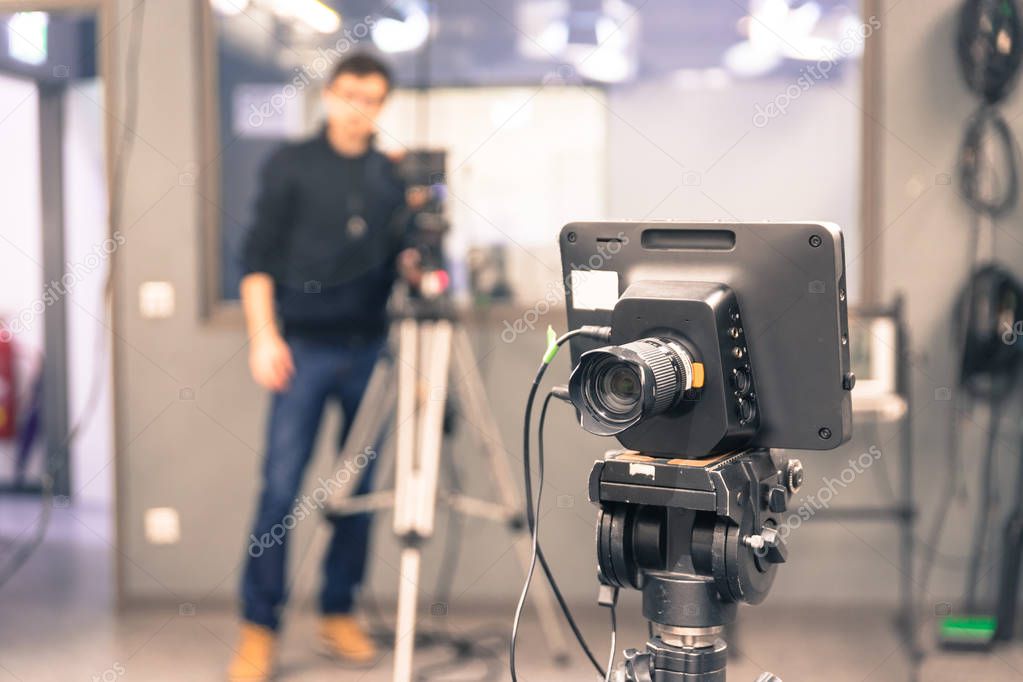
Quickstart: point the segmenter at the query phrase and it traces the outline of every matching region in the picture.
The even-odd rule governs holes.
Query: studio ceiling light
[[[288,19],[298,26],[307,28],[320,33],[327,34],[335,33],[341,28],[342,20],[339,13],[318,0],[271,0],[269,4],[273,12],[282,19]]]
[[[220,14],[227,16],[234,16],[242,13],[251,5],[250,0],[210,0],[211,8]]]
[[[23,63],[31,65],[37,65],[45,63],[48,58],[48,14],[44,12],[17,12],[7,20],[7,32],[8,54],[11,58]]]
[[[417,0],[399,0],[390,4],[388,12],[376,19],[371,31],[372,39],[380,50],[387,53],[399,53],[417,50],[424,45],[430,35],[430,22],[426,4]]]
[[[611,83],[624,81],[634,76],[638,66],[636,49],[639,27],[639,18],[635,7],[622,0],[603,0],[595,4],[589,0],[583,3],[564,0],[536,0],[520,6],[518,17],[523,33],[518,42],[519,51],[525,56],[535,59],[560,59],[572,64],[581,77],[591,80]]]
[[[724,63],[729,70],[740,76],[753,77],[767,74],[786,60],[813,62],[842,60],[859,56],[862,52],[861,22],[848,8],[840,8],[835,16],[825,19],[820,5],[812,0],[796,6],[791,5],[792,0],[751,0],[750,13],[740,21],[740,29],[748,39],[729,48],[724,55]]]

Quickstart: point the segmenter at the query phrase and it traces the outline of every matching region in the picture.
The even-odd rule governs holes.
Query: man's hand
[[[416,287],[420,286],[422,280],[423,274],[421,266],[422,257],[418,250],[413,248],[407,248],[398,254],[397,263],[398,272],[411,286]]]
[[[428,204],[432,196],[432,192],[429,187],[421,186],[414,186],[407,189],[406,194],[406,205],[413,210],[419,210]]]
[[[274,284],[272,278],[266,273],[255,272],[245,276],[240,283],[240,290],[250,341],[250,352],[249,361],[251,373],[258,384],[272,391],[279,392],[287,389],[295,370],[290,349],[278,331],[274,315]]]
[[[253,337],[250,348],[249,364],[254,380],[266,389],[276,392],[287,390],[295,370],[290,349],[282,337],[275,331],[265,331]]]

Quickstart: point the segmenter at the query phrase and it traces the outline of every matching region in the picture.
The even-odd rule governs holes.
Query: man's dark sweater
[[[270,157],[261,170],[261,186],[255,212],[255,222],[244,245],[243,262],[245,273],[264,272],[274,280],[277,312],[285,334],[316,338],[331,342],[378,337],[387,331],[386,304],[397,275],[395,258],[406,244],[407,221],[404,217],[404,187],[391,160],[373,149],[358,157],[345,157],[334,150],[324,132],[305,142],[284,146]]]

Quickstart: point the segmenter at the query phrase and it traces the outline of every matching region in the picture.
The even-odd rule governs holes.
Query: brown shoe
[[[320,639],[325,653],[348,663],[363,666],[373,664],[378,659],[378,650],[373,640],[368,636],[354,616],[348,615],[327,615],[322,618],[320,629]]]
[[[275,660],[276,646],[276,634],[269,628],[244,621],[241,626],[239,641],[234,658],[228,670],[228,682],[265,682],[270,681]]]

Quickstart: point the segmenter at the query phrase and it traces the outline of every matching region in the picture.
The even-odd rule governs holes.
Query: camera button
[[[744,367],[734,368],[732,372],[732,377],[733,387],[736,392],[743,395],[749,391],[751,384],[751,378],[748,370]]]
[[[740,424],[744,425],[752,421],[756,413],[756,408],[753,402],[742,397],[738,397],[736,404],[737,414]]]

